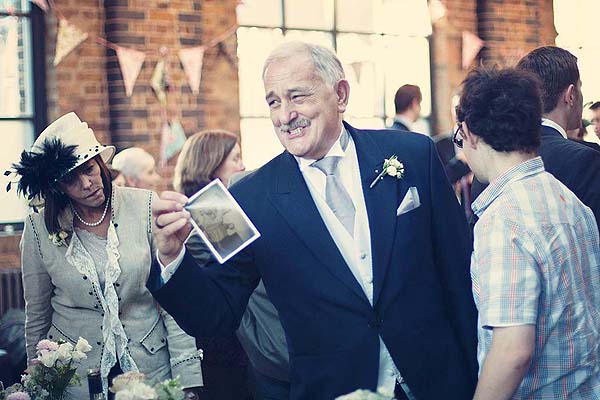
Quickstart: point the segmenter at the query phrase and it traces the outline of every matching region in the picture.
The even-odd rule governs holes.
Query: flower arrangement
[[[115,400],[184,400],[184,393],[179,383],[178,378],[166,380],[153,386],[146,383],[144,374],[137,372],[128,372],[114,378],[112,387],[109,390],[115,394]]]
[[[80,383],[80,379],[76,372],[76,364],[87,357],[86,353],[92,348],[86,340],[80,337],[75,346],[62,340],[56,342],[45,339],[40,341],[36,346],[37,356],[21,379],[21,383],[13,385],[5,390],[0,390],[0,400],[66,400],[66,389],[70,386]]]
[[[54,245],[57,246],[68,246],[67,239],[69,235],[66,231],[62,230],[58,231],[60,232],[49,234],[49,238]]]
[[[382,170],[373,181],[370,185],[370,188],[373,188],[379,180],[384,178],[387,175],[400,179],[404,176],[404,166],[402,162],[398,160],[396,155],[392,155],[389,159],[385,159],[382,166]],[[377,169],[375,172],[378,173]]]
[[[337,397],[336,400],[391,400],[390,396],[386,396],[380,393],[374,393],[368,390],[357,390],[354,392],[341,396]]]

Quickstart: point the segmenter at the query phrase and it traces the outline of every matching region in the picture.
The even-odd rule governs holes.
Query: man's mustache
[[[292,131],[298,128],[302,128],[310,126],[310,120],[305,118],[301,118],[293,121],[289,124],[285,124],[281,125],[280,130],[282,132],[287,132]]]

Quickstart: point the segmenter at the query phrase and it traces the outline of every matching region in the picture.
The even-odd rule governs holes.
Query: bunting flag
[[[161,105],[165,106],[167,103],[166,87],[165,76],[165,60],[160,60],[157,64],[155,68],[151,78],[150,85],[155,93]]]
[[[352,62],[350,65],[352,68],[354,72],[356,79],[357,83],[359,83],[360,84],[362,68],[363,66],[363,62],[359,61],[357,62]]]
[[[159,166],[164,167],[169,159],[170,159],[181,150],[186,140],[186,136],[182,126],[178,120],[173,120],[170,125],[167,122],[163,123],[161,130],[161,136],[160,153]]]
[[[179,57],[182,64],[192,91],[196,95],[199,93],[201,78],[203,60],[204,50],[205,50],[204,46],[200,46],[179,50]]]
[[[49,8],[49,6],[46,0],[29,0],[33,3],[39,7],[42,11],[47,12]]]
[[[88,38],[88,34],[80,30],[63,18],[59,20],[59,25],[56,44],[56,51],[53,66],[57,66],[67,55],[84,41]]]
[[[146,56],[144,52],[117,46],[116,51],[117,56],[121,70],[126,91],[127,98],[132,95],[135,84],[140,72]]]
[[[477,56],[479,52],[484,46],[485,42],[476,35],[472,33],[467,31],[462,31],[462,69],[468,69]]]

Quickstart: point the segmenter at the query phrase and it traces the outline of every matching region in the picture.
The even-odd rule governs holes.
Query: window
[[[0,167],[2,172],[10,168],[11,164],[17,161],[22,150],[29,149],[33,142],[36,131],[45,125],[45,92],[36,88],[43,86],[43,70],[44,66],[43,49],[43,18],[42,11],[32,6],[28,0],[0,0],[0,129],[2,141],[0,152]],[[28,210],[25,202],[17,197],[14,189],[8,194],[5,190],[6,180],[0,191],[0,229],[10,232],[14,227],[10,224],[22,222]],[[43,57],[35,57],[39,53]]]
[[[426,0],[247,0],[238,7],[238,46],[241,130],[244,161],[248,169],[257,168],[283,150],[273,131],[261,79],[263,62],[274,47],[285,40],[300,40],[320,44],[335,50],[343,64],[347,79],[351,85],[350,99],[345,119],[355,126],[361,128],[381,128],[391,125],[395,113],[393,100],[396,91],[401,85],[409,83],[418,85],[423,93],[421,131],[428,133],[428,121],[431,111],[431,95],[429,41],[431,27]]]
[[[598,44],[596,20],[600,12],[600,3],[596,0],[554,0],[554,15],[555,27],[557,32],[556,45],[566,49],[577,56],[580,73],[584,103],[600,101],[600,75],[597,68],[600,57],[600,48]],[[593,131],[593,127],[588,127],[584,140],[600,143]],[[592,114],[589,109],[584,109],[583,114],[584,118],[591,120]]]

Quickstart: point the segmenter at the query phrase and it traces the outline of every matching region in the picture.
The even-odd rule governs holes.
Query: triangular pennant
[[[363,66],[363,62],[361,61],[359,62],[353,62],[350,64],[355,74],[355,76],[358,84],[359,83],[360,84],[362,68]]]
[[[484,46],[484,41],[474,34],[468,31],[462,31],[462,68],[467,70],[477,56],[479,52]]]
[[[159,101],[162,105],[166,105],[167,99],[165,88],[165,83],[164,79],[165,71],[165,60],[160,60],[157,64],[155,68],[151,78],[150,85],[154,91]]]
[[[57,33],[56,51],[53,66],[57,66],[64,58],[67,55],[89,37],[87,33],[80,30],[63,18],[59,22],[58,35]]]
[[[201,78],[203,60],[204,50],[205,50],[203,46],[189,48],[179,50],[179,57],[182,64],[192,91],[196,95],[199,93]]]
[[[171,140],[167,144],[165,150],[165,155],[166,161],[170,159],[181,150],[187,138],[185,134],[184,130],[179,120],[175,120],[170,123],[171,136]]]
[[[145,59],[146,54],[143,52],[118,46],[116,52],[122,74],[127,96],[128,98],[132,95],[134,86]]]
[[[45,12],[47,12],[49,8],[49,6],[46,0],[29,0],[33,3],[36,4],[39,8]]]

